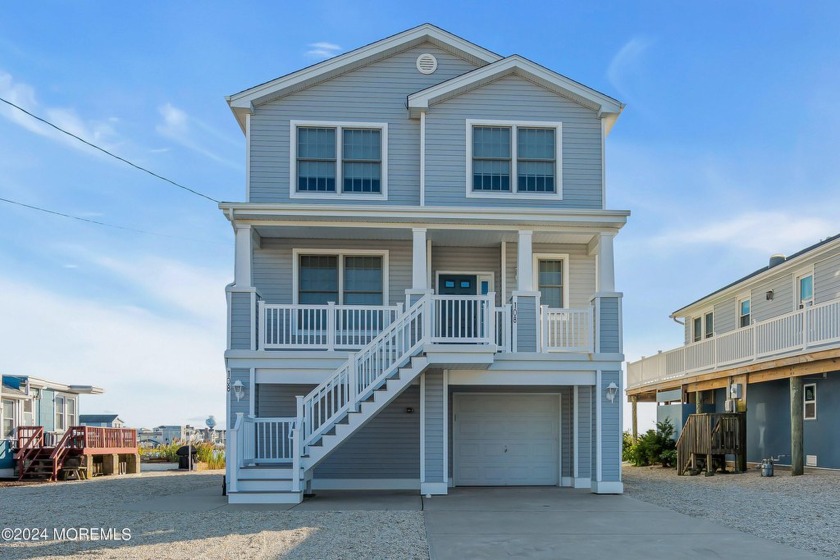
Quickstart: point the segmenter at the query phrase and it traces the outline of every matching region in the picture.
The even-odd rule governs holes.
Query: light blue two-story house
[[[235,231],[235,282],[228,286],[227,400],[228,496],[233,503],[297,502],[312,489],[411,489],[426,494],[446,494],[452,486],[557,485],[620,494],[622,348],[621,297],[614,284],[613,243],[630,212],[606,209],[604,142],[624,106],[618,101],[518,55],[503,57],[427,23],[233,95],[227,100],[246,138],[245,201],[219,205]]]

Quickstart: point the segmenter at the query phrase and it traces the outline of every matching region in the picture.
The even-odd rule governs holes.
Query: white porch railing
[[[336,305],[270,304],[260,301],[258,305],[258,322],[260,326],[259,349],[357,349],[366,345],[396,319],[402,311],[402,305],[386,306],[366,306]]]
[[[783,354],[804,353],[815,347],[823,347],[840,343],[840,298],[766,320],[698,342],[693,343],[628,364],[628,389],[672,379],[700,372],[706,372],[728,366],[752,362]]]
[[[577,309],[559,309],[540,306],[540,317],[542,340],[542,351],[547,352],[594,352],[594,311],[592,307]]]
[[[451,343],[484,344],[495,343],[496,338],[495,327],[495,293],[479,296],[439,295],[431,295],[431,315],[434,319],[430,342],[435,343]]]
[[[501,307],[496,307],[494,311],[495,315],[496,343],[498,352],[508,353],[512,351],[512,305],[506,304]]]

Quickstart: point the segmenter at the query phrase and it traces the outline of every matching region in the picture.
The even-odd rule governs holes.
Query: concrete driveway
[[[425,523],[432,560],[520,558],[571,559],[619,559],[624,560],[737,558],[741,560],[766,560],[770,558],[796,558],[800,560],[815,560],[821,557],[756,537],[703,520],[691,517],[625,496],[598,496],[587,491],[552,487],[530,487],[526,488],[452,488],[449,495],[423,499]]]

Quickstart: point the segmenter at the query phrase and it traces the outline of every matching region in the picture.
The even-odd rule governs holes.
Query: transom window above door
[[[297,256],[295,271],[297,303],[321,305],[331,302],[340,305],[354,305],[377,306],[385,305],[387,301],[387,254],[329,254],[325,253],[307,254],[302,251]]]
[[[387,123],[305,123],[292,121],[291,128],[290,196],[304,198],[340,197],[344,196],[363,199],[382,199],[387,197]]]
[[[562,123],[528,122],[498,122],[471,120],[467,119],[467,197],[494,197],[515,196],[519,198],[562,198]]]

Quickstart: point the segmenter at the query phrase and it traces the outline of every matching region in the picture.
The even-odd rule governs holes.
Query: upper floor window
[[[739,316],[739,327],[748,327],[751,323],[751,302],[750,298],[745,298],[740,300],[738,304]]]
[[[814,304],[814,295],[813,274],[809,273],[798,276],[797,279],[798,308],[803,308]]]
[[[339,197],[345,195],[361,198],[385,198],[387,194],[387,123],[301,123],[292,121],[291,166],[290,196],[305,198]]]
[[[708,311],[692,319],[692,342],[698,342],[704,338],[711,338],[714,334],[714,316],[713,311]]]
[[[467,120],[467,196],[480,197],[507,196],[515,194],[522,198],[562,197],[561,123],[523,122],[500,122]]]

